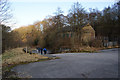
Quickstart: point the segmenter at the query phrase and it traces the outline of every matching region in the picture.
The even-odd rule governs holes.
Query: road
[[[72,53],[56,54],[52,54],[53,56],[57,56],[62,58],[60,59],[46,61],[38,62],[27,64],[17,66],[12,69],[13,71],[17,72],[19,77],[23,77],[40,78],[117,78],[118,76],[118,50],[117,48],[115,49],[102,50],[98,53]]]

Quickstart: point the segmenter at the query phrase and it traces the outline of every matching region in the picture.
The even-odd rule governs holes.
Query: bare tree
[[[10,6],[10,2],[9,4],[8,0],[0,0],[0,24],[7,23],[8,23],[8,22],[12,16]]]

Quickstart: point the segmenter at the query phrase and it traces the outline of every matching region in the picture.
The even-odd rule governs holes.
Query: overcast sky
[[[89,10],[89,8],[97,9],[96,8],[99,10],[103,10],[106,7],[113,5],[117,0],[10,0],[11,4],[12,11],[13,15],[14,22],[17,24],[12,28],[17,28],[22,26],[26,26],[30,24],[33,24],[34,22],[43,20],[46,16],[50,15],[54,15],[54,12],[56,12],[56,10],[59,6],[64,12],[64,16],[65,15],[67,14],[69,9],[70,9],[74,2],[78,2],[81,3],[82,6],[87,10]]]

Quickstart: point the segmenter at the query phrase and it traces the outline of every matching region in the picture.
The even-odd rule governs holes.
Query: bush
[[[91,41],[89,45],[92,47],[96,47],[96,48],[100,47],[104,47],[103,46],[102,40],[95,39]]]

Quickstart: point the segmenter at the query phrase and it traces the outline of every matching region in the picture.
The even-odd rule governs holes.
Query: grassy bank
[[[90,53],[97,52],[101,49],[103,48],[97,48],[91,47],[87,46],[89,47],[85,46],[84,46],[77,48],[73,48],[69,50],[64,50],[60,53]]]
[[[11,68],[15,66],[20,64],[24,64],[34,62],[43,61],[51,59],[47,57],[42,55],[34,54],[30,54],[23,52],[23,49],[22,51],[23,48],[16,48],[14,49],[13,49],[5,51],[5,53],[3,53],[2,58],[2,72],[3,78],[7,78],[5,77],[10,78],[15,77],[15,73],[11,71]]]
[[[64,50],[60,52],[59,52],[55,54],[64,53],[98,53],[100,51],[98,50],[110,49],[115,48],[119,48],[119,46],[115,46],[103,47],[91,47],[87,46],[83,46],[81,47],[76,47],[69,50]]]

